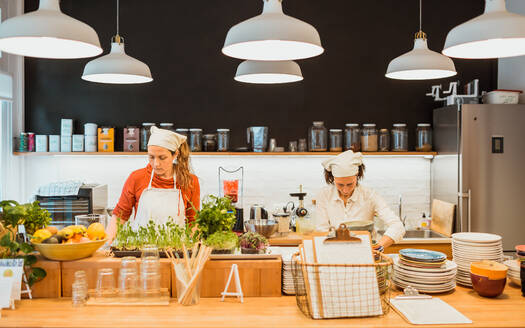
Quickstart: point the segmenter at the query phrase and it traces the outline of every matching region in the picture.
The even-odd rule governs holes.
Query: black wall
[[[284,85],[247,85],[232,80],[239,61],[222,55],[221,51],[228,29],[236,23],[261,13],[262,0],[154,0],[121,0],[121,34],[125,37],[127,54],[148,63],[155,81],[142,85],[106,85],[81,81],[83,67],[91,59],[71,60],[49,60],[25,58],[26,130],[44,134],[59,134],[60,118],[74,118],[76,133],[83,133],[83,123],[90,122],[118,127],[145,122],[174,122],[177,127],[200,127],[211,133],[217,128],[231,128],[233,146],[244,145],[245,127],[253,125],[269,125],[271,137],[276,137],[279,145],[305,136],[313,120],[324,120],[328,128],[343,127],[346,122],[375,122],[380,127],[390,128],[393,122],[407,122],[412,131],[418,122],[431,122],[432,109],[439,106],[425,95],[433,84],[444,83],[459,79],[464,83],[479,77],[482,91],[497,88],[497,64],[495,60],[483,61],[454,60],[459,75],[452,79],[417,82],[391,80],[384,77],[389,60],[412,49],[414,33],[418,31],[418,0],[377,0],[373,1],[325,0],[284,0],[284,11],[315,26],[320,34],[325,53],[315,58],[299,61],[305,79],[301,82]],[[423,30],[427,33],[431,50],[442,51],[447,32],[456,25],[482,13],[484,0],[425,0]],[[115,34],[116,0],[61,0],[63,12],[90,24],[98,33],[105,55],[109,49],[111,36]],[[25,0],[27,12],[37,8],[38,0]],[[122,149],[121,132],[119,128],[116,149]]]

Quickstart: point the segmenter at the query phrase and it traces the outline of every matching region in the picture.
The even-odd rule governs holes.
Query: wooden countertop
[[[239,303],[236,299],[230,298],[223,302],[218,299],[201,299],[200,304],[187,307],[179,305],[174,299],[168,307],[89,307],[73,308],[70,299],[52,299],[24,300],[19,303],[16,310],[3,310],[0,320],[0,327],[110,327],[114,328],[123,327],[262,327],[281,327],[285,328],[300,327],[406,327],[410,325],[392,309],[382,317],[324,320],[313,320],[305,317],[297,307],[295,297],[285,296],[268,298],[245,298],[244,304]],[[473,290],[461,287],[457,287],[455,292],[438,296],[472,320],[474,324],[464,325],[453,325],[449,327],[525,327],[525,300],[519,288],[508,285],[500,297],[493,299],[483,298],[477,295]],[[445,327],[433,325],[429,327]]]

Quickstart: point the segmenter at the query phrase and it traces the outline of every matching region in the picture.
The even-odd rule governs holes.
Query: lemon
[[[33,242],[39,243],[48,238],[52,236],[52,233],[46,229],[39,229],[33,234],[32,241]]]
[[[104,226],[100,223],[93,223],[88,227],[87,232],[89,239],[94,240],[101,240],[105,238],[105,231]]]

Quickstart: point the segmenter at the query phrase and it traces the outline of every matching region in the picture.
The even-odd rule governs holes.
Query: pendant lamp
[[[132,84],[145,83],[153,81],[149,67],[144,63],[126,54],[124,46],[124,39],[119,34],[119,0],[117,0],[117,34],[112,38],[111,49],[109,54],[93,60],[87,63],[83,71],[82,79],[93,82],[113,84]]]
[[[8,53],[30,57],[61,59],[83,58],[97,56],[103,52],[96,31],[88,25],[62,13],[60,9],[59,0],[40,0],[38,10],[8,19],[0,24],[0,50]]]
[[[452,57],[471,59],[480,59],[501,58],[525,55],[525,16],[506,11],[505,0],[485,0],[485,10],[483,14],[455,27],[448,33],[445,44],[443,54]]]
[[[422,1],[420,0],[420,29],[415,35],[414,47],[413,50],[394,59],[389,64],[385,76],[392,79],[407,80],[423,80],[444,78],[453,76],[457,74],[453,61],[449,58],[428,48],[426,35],[422,30]]]
[[[293,61],[244,61],[238,66],[235,78],[234,79],[240,82],[259,84],[275,84],[295,82],[303,80],[303,77],[299,65]]]
[[[222,52],[228,56],[241,59],[252,60],[278,61],[302,59],[316,56],[321,54],[325,50],[322,48],[319,34],[315,28],[309,24],[300,20],[284,14],[282,8],[282,0],[263,0],[264,4],[262,14],[244,21],[234,26],[228,31]]]

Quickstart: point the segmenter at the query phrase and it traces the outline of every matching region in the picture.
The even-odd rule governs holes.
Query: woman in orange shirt
[[[149,164],[144,168],[132,172],[125,183],[118,203],[114,210],[107,232],[109,241],[113,240],[116,234],[117,220],[128,221],[134,209],[135,215],[131,222],[132,227],[136,229],[141,226],[145,226],[151,220],[159,224],[165,223],[170,219],[182,227],[186,223],[194,221],[195,210],[200,208],[200,188],[198,178],[190,172],[189,158],[190,152],[186,137],[171,131],[152,127],[148,147]]]

